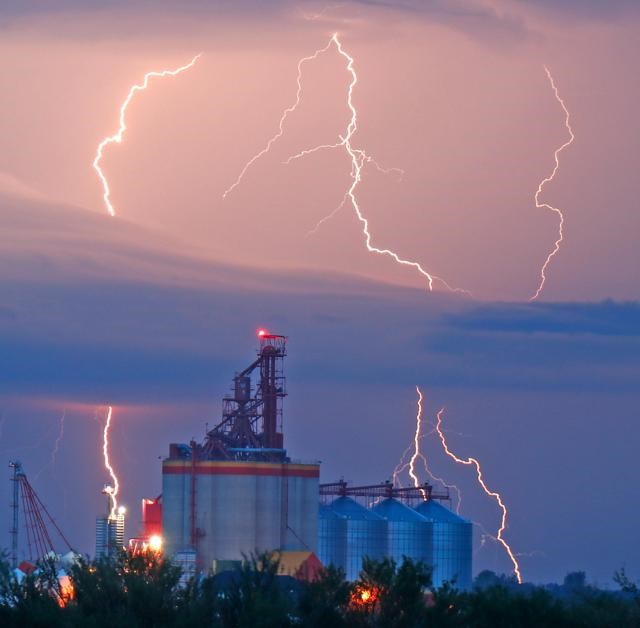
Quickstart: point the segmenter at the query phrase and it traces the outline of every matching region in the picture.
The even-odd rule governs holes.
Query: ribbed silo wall
[[[281,522],[282,500],[287,497],[283,494],[283,486],[282,477],[277,475],[270,476],[262,475],[252,476],[256,488],[255,497],[255,510],[252,521],[254,522],[255,536],[253,551],[269,551],[280,546],[282,533]]]
[[[165,551],[169,556],[190,547],[191,516],[190,503],[191,488],[190,461],[175,460],[171,462],[171,466],[167,466],[167,460],[163,464],[162,489],[162,533]]]
[[[320,503],[318,513],[318,548],[317,555],[321,562],[326,566],[332,565],[340,568],[346,571],[346,544],[347,528],[346,519],[337,513],[329,506]]]
[[[345,572],[347,580],[355,580],[359,575],[364,557],[375,559],[382,559],[387,553],[387,521],[348,497],[341,497],[331,502],[331,508],[337,513],[344,517],[346,521],[346,547]]]
[[[436,587],[440,586],[446,581],[455,581],[456,586],[464,591],[472,587],[472,524],[439,504],[429,501],[419,505],[416,510],[433,523],[433,583]]]
[[[294,551],[308,551],[317,552],[318,525],[317,511],[319,487],[319,477],[307,477],[296,474],[297,465],[289,465],[283,478],[284,492],[287,499],[287,527],[283,549]]]
[[[387,555],[395,560],[398,565],[402,563],[405,557],[410,558],[416,561],[421,561],[427,565],[431,566],[433,561],[433,524],[416,511],[394,499],[390,498],[384,500],[372,508],[372,511],[379,515],[387,521]]]
[[[197,536],[196,544],[198,569],[210,570],[214,561],[241,560],[256,551],[270,551],[283,549],[289,524],[289,512],[293,511],[296,525],[302,530],[299,545],[304,546],[305,535],[309,535],[306,541],[312,548],[316,545],[318,465],[296,465],[283,463],[220,461],[198,461],[192,469],[190,461],[165,460],[163,464],[163,486],[169,490],[169,501],[163,496],[163,522],[168,527],[163,531],[168,554],[190,547],[191,526],[190,517],[192,499],[191,478],[195,470],[195,505]],[[314,496],[312,511],[305,505],[312,490]],[[293,482],[292,497],[288,489]]]
[[[255,474],[246,464],[209,462],[205,461],[197,464],[196,497],[196,524],[198,529],[197,552],[199,565],[205,569],[211,568],[214,560],[242,560],[243,555],[248,555],[257,549],[258,532],[257,525],[257,486],[259,480],[267,480],[261,484],[262,492],[262,506],[267,512],[279,509],[280,503],[277,477],[264,478]],[[279,533],[273,538],[263,535],[267,546],[279,543]]]

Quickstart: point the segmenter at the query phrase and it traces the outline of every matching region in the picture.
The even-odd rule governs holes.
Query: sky
[[[160,463],[170,444],[203,437],[207,423],[217,422],[232,375],[253,360],[258,326],[289,336],[284,438],[291,457],[322,461],[322,481],[381,482],[389,477],[415,431],[416,384],[424,391],[427,424],[442,406],[449,443],[458,455],[479,458],[490,487],[500,492],[510,511],[506,537],[519,557],[525,581],[557,581],[576,569],[604,587],[620,567],[640,579],[640,551],[635,540],[640,514],[634,499],[640,399],[640,305],[636,103],[640,95],[638,69],[640,10],[632,0],[476,0],[301,2],[113,1],[65,2],[4,2],[0,10],[3,97],[0,101],[0,223],[0,457],[22,462],[32,483],[78,550],[91,553],[106,475],[100,452],[106,405],[114,406],[111,453],[134,534],[140,499],[161,492]],[[351,161],[343,145],[287,162],[289,157],[318,145],[339,143],[347,131],[350,72],[334,46],[303,66],[301,100],[271,150],[248,168],[240,184],[223,197],[249,160],[277,133],[282,111],[296,100],[297,61],[326,46],[336,31],[358,77],[351,96],[358,123],[351,145],[369,155],[355,194],[375,247],[391,250],[468,293],[453,292],[437,281],[432,292],[418,270],[367,251],[361,224],[349,202],[340,207],[351,182]],[[462,514],[494,532],[500,513],[478,486],[472,472],[447,460],[432,433],[421,440],[433,471],[463,488]],[[181,67],[202,52],[193,67],[177,76],[155,79],[127,108],[124,142],[106,147],[101,164],[109,182],[116,217],[108,216],[93,161],[99,141],[117,131],[120,104],[147,71]],[[575,140],[559,154],[559,169],[539,197],[564,214],[564,238],[539,299],[529,302],[558,233],[558,215],[535,204],[535,191],[554,168],[554,151],[569,139],[564,113],[547,79],[546,65],[569,112]],[[510,563],[499,546],[476,538],[474,568],[509,573]],[[10,529],[9,507],[0,511],[0,528]],[[9,468],[0,500],[10,503]]]

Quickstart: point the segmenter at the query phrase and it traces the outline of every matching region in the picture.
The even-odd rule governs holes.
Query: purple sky
[[[100,453],[104,404],[115,405],[112,452],[134,531],[140,499],[160,492],[160,461],[171,441],[187,441],[217,419],[231,376],[253,357],[255,329],[261,325],[290,337],[285,425],[287,447],[294,458],[321,459],[323,479],[386,480],[414,433],[416,383],[425,391],[426,420],[444,405],[450,444],[459,455],[479,458],[490,486],[501,492],[510,510],[508,539],[520,557],[525,580],[557,580],[576,568],[605,586],[620,565],[640,579],[640,555],[635,538],[640,518],[634,498],[638,436],[640,299],[637,194],[639,10],[634,2],[532,2],[513,0],[300,3],[194,2],[57,2],[5,3],[0,10],[2,69],[0,192],[3,244],[0,248],[0,455],[21,459],[41,495],[80,550],[91,551],[104,474]],[[350,76],[334,48],[304,68],[302,105],[287,121],[283,137],[224,201],[221,195],[276,129],[282,110],[295,99],[297,60],[326,44],[334,30],[355,61],[358,131],[352,143],[375,157],[383,167],[404,169],[403,177],[365,166],[357,200],[370,221],[374,245],[389,249],[474,294],[473,298],[426,289],[423,276],[366,251],[359,222],[348,204],[309,238],[306,232],[339,204],[350,181],[350,163],[344,149],[321,152],[284,166],[287,157],[305,148],[337,141],[350,119],[345,96]],[[157,80],[130,105],[124,144],[108,146],[102,165],[109,178],[117,218],[107,217],[92,162],[98,141],[116,130],[118,109],[128,90],[147,71],[182,65],[202,50],[197,66],[178,77]],[[534,192],[553,167],[553,151],[567,139],[563,113],[547,81],[542,65],[548,65],[570,112],[576,141],[560,155],[560,170],[541,198],[565,212],[565,240],[547,272],[548,280],[539,303],[527,303],[558,231],[556,214],[535,207]],[[495,531],[500,513],[476,485],[472,473],[447,461],[432,436],[423,442],[434,472],[463,487],[463,514]],[[477,550],[475,569],[509,570],[504,552],[492,542]],[[55,461],[50,457],[66,407],[64,435]],[[9,503],[9,481],[0,484],[0,500]],[[0,510],[0,528],[9,529],[9,509]]]

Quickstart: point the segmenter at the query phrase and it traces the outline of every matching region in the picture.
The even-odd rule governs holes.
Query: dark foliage
[[[431,627],[490,628],[640,626],[640,591],[621,569],[614,577],[620,591],[603,591],[589,585],[583,572],[568,573],[563,584],[544,587],[517,584],[513,579],[487,572],[478,575],[473,591],[458,591],[453,582],[433,590],[430,567],[408,559],[398,565],[392,560],[365,560],[359,580],[348,583],[340,570],[329,567],[312,583],[301,582],[279,574],[279,563],[268,554],[254,555],[233,572],[196,578],[187,583],[181,582],[179,569],[156,553],[123,553],[113,560],[80,561],[71,569],[72,597],[59,583],[55,563],[50,559],[38,564],[38,571],[17,581],[5,558],[0,558],[0,626],[72,628],[132,627],[151,628],[198,626],[204,628],[408,628]]]

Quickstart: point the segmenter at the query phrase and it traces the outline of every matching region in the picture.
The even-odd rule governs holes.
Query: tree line
[[[459,591],[453,582],[434,589],[429,566],[406,558],[400,565],[391,560],[365,560],[358,580],[349,583],[340,570],[328,566],[312,583],[281,575],[279,561],[270,554],[253,555],[232,572],[196,577],[184,584],[180,568],[157,552],[123,552],[114,559],[89,560],[81,558],[69,568],[68,579],[61,579],[54,559],[41,560],[36,571],[18,580],[5,557],[0,562],[0,626],[13,627],[154,628],[191,626],[221,628],[373,628],[464,627],[510,628],[527,627],[605,627],[640,626],[640,592],[622,570],[616,574],[617,591],[604,591],[588,585],[583,572],[569,574],[562,585],[547,586],[519,585],[512,579],[485,571],[478,575],[472,591]]]

